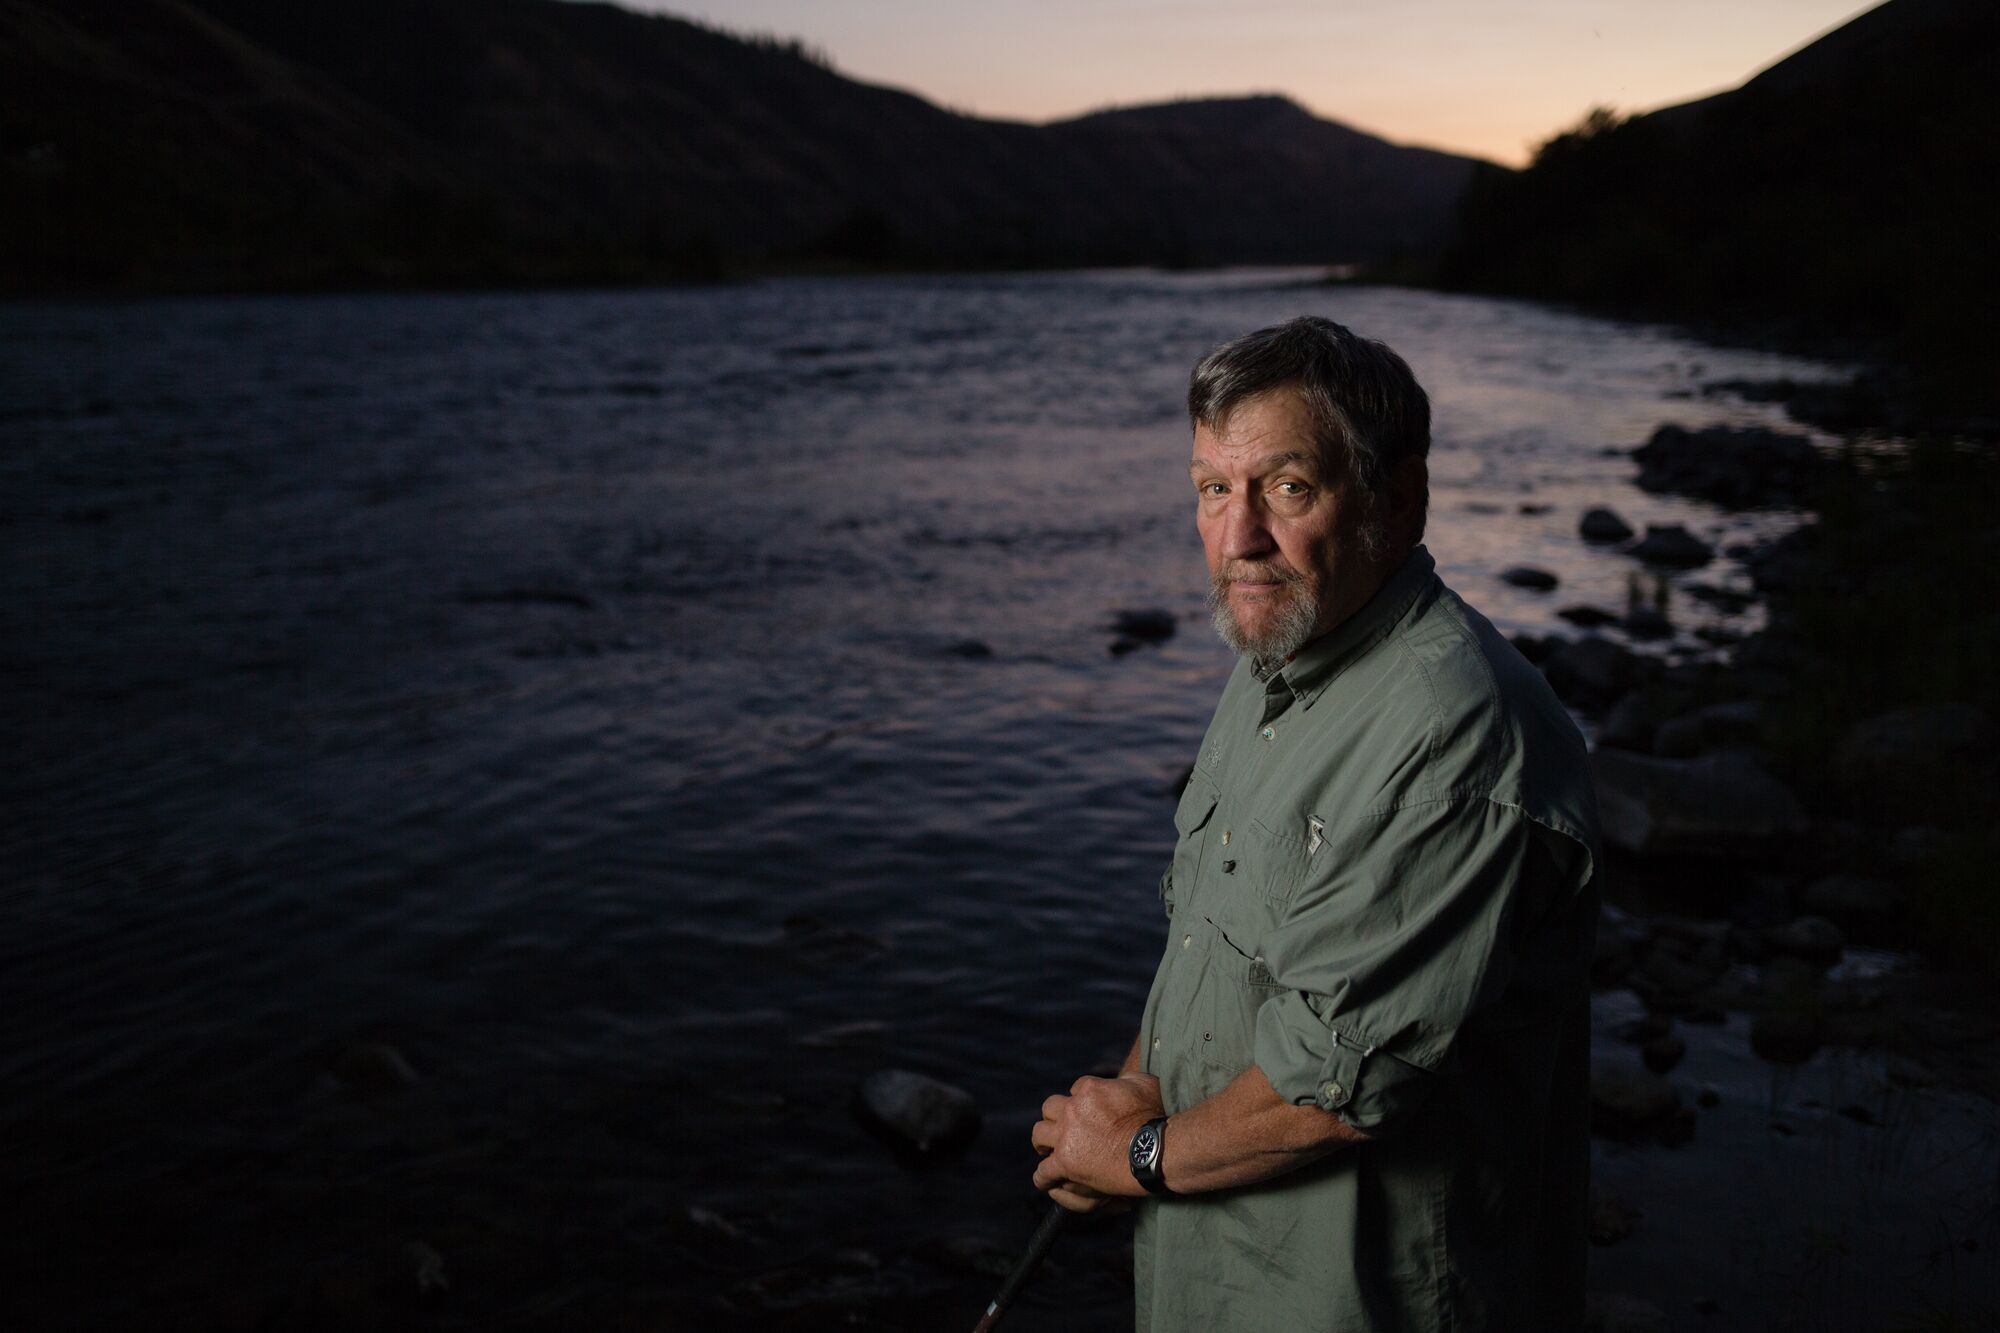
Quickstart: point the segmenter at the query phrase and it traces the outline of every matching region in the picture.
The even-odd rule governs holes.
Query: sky
[[[846,76],[907,89],[952,109],[994,118],[1047,121],[1102,108],[1197,96],[1274,92],[1289,95],[1316,113],[1397,142],[1451,149],[1519,166],[1541,142],[1601,104],[1628,112],[1653,109],[1730,87],[1872,5],[1846,0],[1233,0],[626,0],[625,7],[674,13],[737,31],[797,37],[822,49]]]

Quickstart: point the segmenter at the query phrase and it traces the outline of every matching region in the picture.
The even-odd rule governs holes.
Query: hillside
[[[1993,400],[1992,366],[2000,343],[1987,307],[2000,276],[1989,232],[2000,201],[2000,9],[1986,0],[1889,0],[1726,93],[1626,120],[1600,112],[1546,144],[1524,173],[1480,173],[1470,187],[1439,274],[1447,286],[1571,301],[1597,307],[1820,339],[1843,338],[1914,365],[1939,400],[1974,405]]]
[[[1363,260],[1438,243],[1473,160],[1385,143],[1269,97],[1180,103],[1035,126],[954,115],[910,94],[850,81],[793,44],[738,39],[693,24],[604,5],[523,0],[0,0],[0,186],[11,203],[0,221],[0,292],[656,279],[800,262],[962,266]]]

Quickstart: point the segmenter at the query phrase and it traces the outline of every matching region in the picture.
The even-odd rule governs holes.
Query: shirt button
[[[1158,1049],[1161,1043],[1161,1039],[1157,1037],[1152,1040],[1152,1046],[1154,1049]]]
[[[1331,1105],[1338,1106],[1344,1104],[1346,1099],[1344,1089],[1338,1082],[1330,1081],[1323,1086],[1322,1092],[1323,1100]]]
[[[1190,947],[1192,938],[1191,934],[1186,934],[1183,938],[1183,946],[1184,950]]]
[[[1220,845],[1227,846],[1231,839],[1231,832],[1227,828],[1221,831]]]
[[[1270,741],[1275,739],[1275,728],[1267,726],[1261,730],[1260,735],[1265,741]]]
[[[1229,859],[1222,862],[1222,869],[1223,873],[1228,874],[1232,873],[1236,867],[1237,863],[1234,859]]]

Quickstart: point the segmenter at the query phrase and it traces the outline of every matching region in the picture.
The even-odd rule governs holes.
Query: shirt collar
[[[1268,664],[1252,661],[1253,670],[1265,682],[1266,695],[1290,695],[1310,707],[1347,665],[1387,636],[1434,583],[1435,561],[1423,545],[1417,544],[1400,567],[1363,606],[1331,630],[1302,647],[1291,660],[1272,669]]]

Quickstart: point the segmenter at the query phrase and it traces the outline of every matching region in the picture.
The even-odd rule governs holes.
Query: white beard
[[[1318,606],[1307,587],[1305,578],[1293,570],[1277,574],[1285,590],[1284,601],[1261,634],[1252,635],[1238,621],[1228,598],[1226,581],[1212,584],[1208,599],[1214,629],[1223,642],[1239,654],[1247,654],[1264,663],[1275,663],[1290,657],[1311,638],[1318,619]]]

